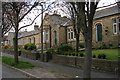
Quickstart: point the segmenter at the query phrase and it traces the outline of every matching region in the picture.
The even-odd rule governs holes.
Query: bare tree
[[[11,25],[7,26],[7,24],[4,25],[4,29],[6,25],[6,27],[7,27],[11,26],[12,27],[13,27],[15,31],[15,35],[13,40],[14,42],[14,48],[15,54],[14,52],[15,63],[18,64],[18,31],[21,30],[21,29],[29,26],[32,25],[37,18],[37,17],[41,15],[41,13],[39,13],[33,20],[29,19],[32,21],[30,24],[22,26],[23,27],[19,27],[19,23],[23,21],[28,15],[32,10],[36,8],[36,10],[38,5],[39,7],[39,4],[44,3],[46,2],[3,2],[2,7],[3,5],[2,9],[4,12],[3,16],[4,15],[5,15],[7,19],[5,20],[9,20],[7,21],[11,23],[9,24]],[[48,11],[46,10],[50,9],[50,5],[53,4],[55,3],[53,2],[50,4],[49,3],[47,9],[46,7],[44,11]],[[38,10],[40,10],[39,8]]]
[[[93,26],[92,28],[93,24],[93,20],[95,12],[97,8],[97,6],[99,2],[99,0],[93,0],[90,2],[91,1],[87,2],[79,2],[78,7],[80,12],[79,15],[79,19],[80,17],[79,23],[81,23],[83,36],[84,36],[85,46],[85,60],[84,71],[84,75],[83,73],[85,79],[86,78],[91,78],[91,70],[92,56],[92,32]],[[86,6],[87,9],[85,9]]]

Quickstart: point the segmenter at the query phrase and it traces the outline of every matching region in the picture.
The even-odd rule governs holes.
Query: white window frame
[[[118,32],[120,35],[120,18],[118,18]]]
[[[70,37],[72,41],[74,37],[74,34],[73,34],[73,29],[70,29],[70,34],[71,34]],[[71,35],[73,35],[72,37]],[[72,34],[71,34],[72,33]]]
[[[116,20],[115,18],[113,21],[113,34],[117,34],[117,21],[115,24],[114,20]],[[116,25],[116,31],[115,33],[114,25]]]
[[[70,29],[68,29],[68,40],[70,40],[70,35],[71,37],[70,33]]]
[[[46,41],[48,41],[48,31],[46,31]]]

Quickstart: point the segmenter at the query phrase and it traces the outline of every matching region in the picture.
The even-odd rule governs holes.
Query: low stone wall
[[[118,61],[112,60],[98,59],[92,59],[92,70],[106,72],[117,72],[118,68]],[[80,57],[76,57],[72,56],[74,57],[70,56],[58,55],[53,55],[52,63],[53,62],[59,64],[70,66],[71,66],[83,69],[84,67],[84,58]]]
[[[31,53],[31,51],[21,51],[20,53],[22,54],[19,54],[19,56],[27,58],[34,60],[40,60],[40,58],[41,54],[39,53]],[[9,54],[14,55],[14,50],[10,49],[2,49],[2,52],[5,53]],[[50,60],[49,55],[50,54],[43,54],[44,56],[44,61],[47,62]]]

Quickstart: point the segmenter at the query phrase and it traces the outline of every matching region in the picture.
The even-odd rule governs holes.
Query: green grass
[[[114,60],[118,60],[118,49],[103,49],[99,50],[92,50],[92,55],[96,55],[97,58],[98,54],[105,54],[107,59]],[[86,53],[84,52],[83,52],[84,54]],[[119,51],[120,53],[120,50]]]
[[[14,67],[17,68],[22,69],[26,69],[36,67],[34,65],[28,62],[20,61],[19,59],[19,64],[16,65],[13,58],[11,58],[3,56],[2,58],[2,62],[9,65]]]

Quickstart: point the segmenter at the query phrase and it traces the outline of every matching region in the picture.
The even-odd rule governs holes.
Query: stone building
[[[104,45],[109,46],[109,44],[111,44],[116,47],[120,41],[120,8],[117,6],[113,6],[111,7],[97,11],[96,12],[94,17],[93,26],[93,47],[100,47],[101,45],[102,44],[106,44]],[[43,35],[44,49],[48,49],[49,48],[58,46],[62,44],[73,44],[71,45],[75,46],[75,38],[73,28],[71,22],[68,18],[64,17],[59,16],[61,15],[55,14],[52,15],[46,14],[43,21]],[[37,25],[35,25],[34,28],[34,30],[29,32],[26,31],[20,34],[19,35],[19,45],[23,45],[22,46],[28,43],[35,43],[35,44],[40,50],[41,46],[41,30],[39,26]],[[80,32],[80,42],[83,42],[84,40],[83,36]],[[8,42],[13,37],[8,35]],[[9,44],[12,44],[11,41],[10,42]]]

